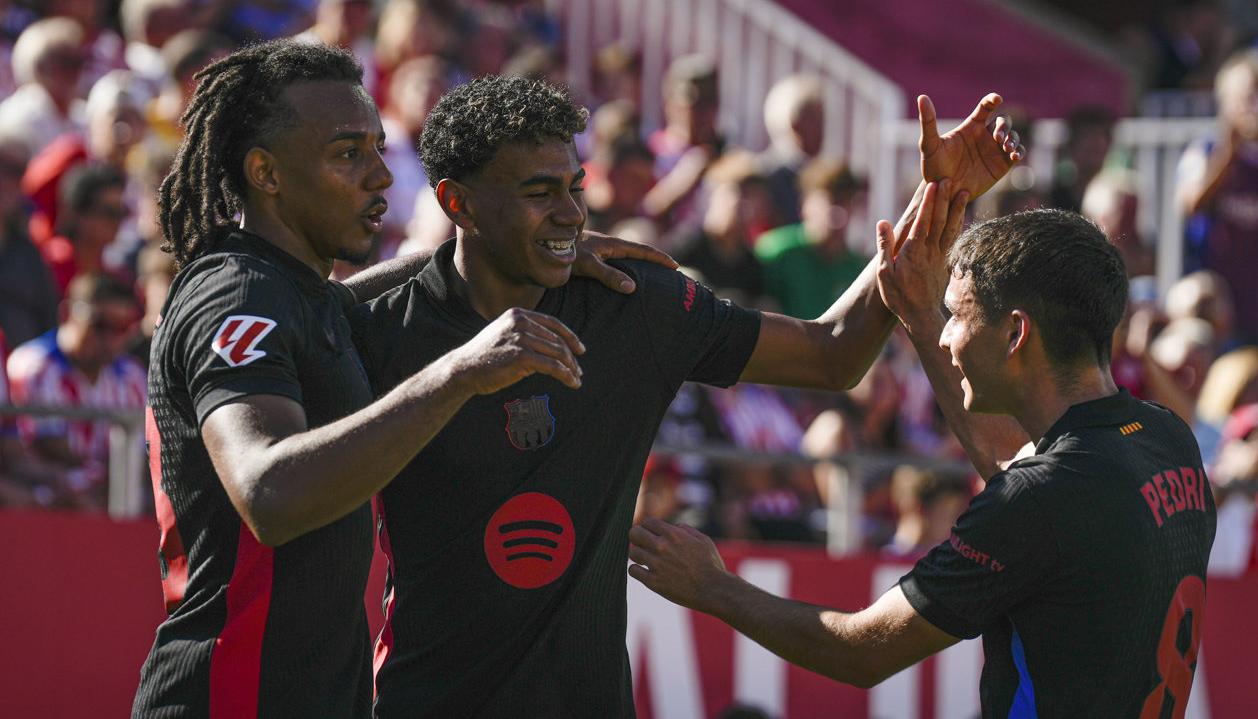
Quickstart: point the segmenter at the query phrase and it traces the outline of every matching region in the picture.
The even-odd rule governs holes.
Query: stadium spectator
[[[821,151],[824,138],[825,118],[824,99],[820,79],[811,75],[792,75],[777,82],[767,94],[764,105],[764,120],[770,144],[760,157],[762,168],[768,179],[778,215],[776,225],[792,225],[800,222],[800,173],[804,166],[815,159]]]
[[[20,440],[16,421],[12,416],[0,415],[0,508],[13,507],[43,507],[52,506],[58,498],[62,475],[54,466],[38,461],[26,448]],[[9,404],[11,399],[5,365],[9,355],[4,333],[0,330],[0,406]]]
[[[580,381],[561,386],[543,377],[528,378],[494,397],[474,398],[381,494],[393,591],[376,679],[378,716],[497,715],[526,707],[536,715],[563,715],[575,706],[591,716],[631,714],[632,685],[624,655],[626,531],[653,437],[676,390],[686,379],[720,385],[743,381],[832,389],[850,386],[872,362],[893,321],[876,295],[872,268],[827,313],[813,323],[737,308],[681,274],[638,262],[625,267],[639,279],[640,291],[624,299],[588,282],[569,281],[572,253],[586,216],[579,186],[582,173],[571,138],[585,126],[585,114],[558,88],[519,78],[486,77],[458,87],[441,99],[426,123],[420,151],[442,207],[460,229],[456,240],[442,246],[417,280],[391,291],[351,317],[375,391],[383,392],[508,308],[538,308],[580,328],[587,352]],[[987,134],[982,110],[958,132],[988,164],[965,162],[952,135],[944,152],[978,192],[994,183],[989,167],[1006,169],[1016,141],[1005,150]],[[916,198],[906,217],[934,198],[935,185]],[[515,546],[536,546],[541,557],[508,551]],[[434,591],[430,576],[443,576],[450,591]],[[513,532],[530,530],[545,534],[510,537]],[[479,438],[470,454],[468,437]]]
[[[0,103],[0,132],[20,137],[27,145],[28,150],[33,157],[62,134],[81,130],[81,124],[74,118],[74,104],[85,59],[83,28],[72,19],[61,17],[51,17],[34,22],[23,31],[13,48],[13,72],[20,87]]]
[[[436,56],[449,60],[453,59],[457,40],[457,11],[448,0],[386,0],[377,24],[376,45],[376,60],[379,76],[377,100],[382,107],[391,103],[386,94],[391,86],[391,75],[401,64],[411,59],[428,56]]]
[[[58,233],[40,246],[40,251],[52,274],[60,295],[64,296],[71,281],[80,274],[95,274],[107,271],[105,260],[105,249],[117,238],[120,227],[130,214],[125,202],[125,177],[115,169],[106,165],[82,165],[70,171],[62,184],[59,194]]]
[[[151,96],[157,94],[172,70],[167,66],[162,50],[165,44],[179,33],[189,28],[193,13],[186,0],[122,0],[118,12],[123,35],[126,41],[125,54],[126,67],[146,86],[147,94]]]
[[[319,42],[350,51],[364,69],[364,88],[375,98],[378,75],[375,65],[375,41],[370,35],[373,23],[373,5],[371,0],[318,0],[313,26],[295,36],[296,40],[306,42]]]
[[[89,274],[77,277],[68,288],[58,328],[15,348],[7,363],[14,404],[116,411],[140,411],[145,405],[146,377],[142,366],[124,353],[134,334],[138,318],[137,302],[130,287],[107,275]],[[110,422],[25,416],[18,421],[24,442],[39,459],[58,466],[64,474],[64,487],[59,488],[57,502],[83,509],[103,510],[106,504]]]
[[[421,198],[433,193],[418,156],[418,144],[425,119],[442,94],[446,91],[451,70],[449,64],[436,55],[405,60],[392,74],[388,101],[381,109],[381,120],[386,136],[384,160],[394,175],[394,184],[384,193],[389,205],[381,240],[380,259],[388,259],[397,253],[396,246],[407,234],[407,228],[414,217]],[[448,238],[453,229],[440,231],[437,243],[425,243],[430,247]]]
[[[24,142],[0,136],[0,328],[13,343],[20,344],[52,328],[57,322],[57,288],[48,269],[38,251],[31,243],[27,234],[28,214],[20,188],[20,181],[30,155]]]
[[[725,155],[715,162],[704,177],[704,188],[708,199],[699,226],[681,234],[680,239],[665,244],[675,248],[673,255],[680,264],[699,273],[707,284],[723,297],[748,306],[758,306],[764,293],[763,269],[751,249],[754,238],[770,225],[773,212],[767,181],[760,171],[753,155],[740,151]]]
[[[161,51],[164,65],[168,68],[168,72],[155,97],[146,110],[146,119],[152,132],[156,139],[170,146],[171,155],[182,140],[183,132],[180,120],[196,89],[196,74],[211,62],[228,54],[232,48],[231,40],[222,35],[201,29],[191,29],[178,33],[162,46]]]
[[[631,133],[625,133],[585,164],[587,171],[586,182],[587,228],[601,232],[609,232],[621,222],[644,216],[642,202],[654,182],[653,168],[654,158],[650,150]],[[597,122],[597,114],[592,122]]]
[[[1138,224],[1139,195],[1135,175],[1129,170],[1107,169],[1100,172],[1088,183],[1081,202],[1081,214],[1096,223],[1118,249],[1123,258],[1129,277],[1155,274],[1155,257],[1153,251],[1140,235]]]
[[[890,542],[882,548],[882,554],[892,557],[915,560],[934,547],[947,540],[953,526],[969,504],[972,494],[970,483],[966,478],[906,465],[898,468],[893,472],[890,482],[890,491],[898,516],[894,534]]]
[[[1210,467],[1210,478],[1218,509],[1218,532],[1210,560],[1211,575],[1237,576],[1258,566],[1258,556],[1254,551],[1255,534],[1258,529],[1255,501],[1258,494],[1258,404],[1248,404],[1237,408],[1229,417],[1223,428],[1218,456]]]
[[[717,68],[710,59],[700,55],[688,55],[673,61],[663,79],[663,89],[665,126],[649,135],[647,143],[655,157],[655,172],[658,182],[646,196],[644,206],[649,216],[675,227],[692,227],[699,222],[701,211],[697,195],[704,175],[709,167],[725,150],[726,140],[718,133],[717,118],[720,104]]]
[[[642,57],[640,52],[619,43],[613,43],[599,49],[595,59],[593,85],[593,92],[599,106],[612,102],[626,102],[636,111],[640,111],[642,100]]]
[[[58,216],[63,180],[70,171],[86,162],[104,163],[125,176],[127,160],[131,149],[143,139],[148,129],[142,114],[150,96],[147,87],[129,71],[115,70],[102,77],[93,87],[85,107],[86,132],[64,133],[32,159],[23,178],[23,190],[35,205],[29,226],[32,239],[42,249],[58,228]]]
[[[1215,85],[1220,127],[1218,141],[1211,143],[1196,143],[1186,150],[1180,164],[1178,199],[1186,215],[1198,215],[1189,220],[1189,249],[1201,267],[1215,271],[1234,289],[1237,331],[1244,341],[1258,341],[1258,293],[1238,291],[1249,286],[1258,267],[1258,243],[1252,240],[1258,233],[1258,50],[1247,49],[1230,58],[1217,73]]]
[[[1221,428],[1233,412],[1240,406],[1258,402],[1258,347],[1245,346],[1223,354],[1211,364],[1198,399],[1197,414],[1204,421],[1212,423]]]
[[[1104,107],[1090,107],[1077,108],[1069,114],[1066,121],[1067,133],[1060,160],[1054,170],[1054,175],[1048,198],[1049,206],[1076,212],[1081,212],[1083,196],[1087,187],[1104,165],[1111,146],[1114,120],[1113,114]]]
[[[777,302],[783,313],[794,317],[809,318],[819,316],[837,296],[853,283],[868,262],[868,258],[853,251],[848,244],[849,226],[864,197],[865,182],[853,175],[846,165],[822,159],[810,162],[799,175],[799,190],[803,197],[800,212],[802,222],[777,228],[763,234],[755,241],[755,254],[764,267],[766,293]]]
[[[1165,299],[1165,313],[1169,321],[1190,317],[1201,319],[1210,323],[1217,351],[1221,353],[1235,349],[1238,343],[1234,335],[1234,308],[1231,290],[1224,279],[1216,273],[1202,270],[1186,275],[1175,282],[1167,291]]]

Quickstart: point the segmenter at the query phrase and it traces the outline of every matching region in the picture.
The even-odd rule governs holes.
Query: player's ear
[[[265,194],[273,195],[278,193],[280,184],[274,156],[270,152],[263,148],[255,146],[246,153],[244,160],[244,175],[246,183]]]
[[[1027,346],[1032,329],[1032,322],[1030,317],[1024,310],[1016,309],[1007,315],[1008,323],[1007,357],[1011,358],[1018,352]]]
[[[436,197],[440,206],[449,219],[457,226],[466,231],[473,230],[475,226],[475,221],[469,203],[470,192],[467,187],[458,181],[447,178],[439,181],[435,188]]]

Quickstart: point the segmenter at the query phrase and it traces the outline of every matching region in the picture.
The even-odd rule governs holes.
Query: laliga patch
[[[266,351],[255,349],[260,341],[275,328],[276,322],[270,319],[251,315],[234,315],[226,318],[217,331],[211,345],[212,350],[232,367],[244,366],[266,355]]]
[[[484,537],[485,555],[492,570],[505,583],[520,589],[535,589],[551,583],[563,575],[573,559],[576,541],[571,517],[566,509],[559,501],[548,495],[536,492],[518,494],[502,505],[489,520]]]

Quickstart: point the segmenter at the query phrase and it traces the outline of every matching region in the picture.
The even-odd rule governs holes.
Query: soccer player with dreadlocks
[[[187,136],[160,193],[161,226],[181,269],[171,289],[153,342],[147,434],[161,540],[163,585],[168,611],[143,670],[132,714],[140,717],[369,716],[372,691],[369,643],[363,600],[372,552],[371,497],[399,471],[466,400],[541,372],[572,388],[580,385],[579,340],[556,319],[525,310],[503,313],[464,345],[446,354],[374,402],[343,311],[359,290],[370,296],[396,277],[412,275],[422,260],[404,260],[349,287],[327,281],[334,259],[363,260],[379,228],[392,176],[380,157],[385,140],[376,108],[361,86],[361,69],[346,52],[317,45],[279,41],[246,48],[206,68],[184,119]],[[620,274],[593,264],[594,272],[614,284]]]

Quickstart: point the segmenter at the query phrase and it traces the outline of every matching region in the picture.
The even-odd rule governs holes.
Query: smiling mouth
[[[575,255],[576,239],[573,238],[562,240],[539,240],[537,244],[552,254],[561,257],[570,257]]]

